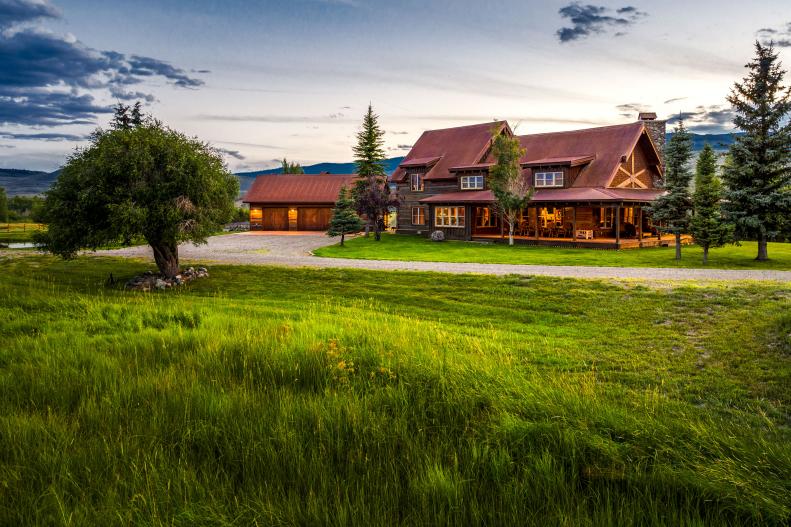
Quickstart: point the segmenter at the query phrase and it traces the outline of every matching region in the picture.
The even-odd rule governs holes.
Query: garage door
[[[288,221],[288,208],[263,208],[262,213],[262,230],[270,230],[283,231],[288,230],[289,226]]]
[[[331,216],[331,208],[327,207],[313,208],[298,208],[298,230],[327,230]]]

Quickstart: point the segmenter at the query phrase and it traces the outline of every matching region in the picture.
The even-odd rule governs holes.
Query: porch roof
[[[557,189],[539,189],[534,193],[531,203],[592,202],[652,202],[665,191],[659,189],[631,189],[609,188],[559,188]],[[482,190],[478,191],[464,191],[434,195],[420,200],[421,203],[492,203],[496,200],[491,190]]]

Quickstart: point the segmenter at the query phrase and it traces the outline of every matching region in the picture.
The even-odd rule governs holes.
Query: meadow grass
[[[33,239],[33,234],[46,229],[45,225],[34,223],[0,223],[0,243],[14,243],[31,242]]]
[[[755,262],[757,251],[756,243],[750,242],[710,250],[709,262],[705,267],[702,263],[702,249],[696,245],[682,247],[682,261],[674,260],[674,248],[661,247],[636,249],[613,250],[517,245],[457,241],[433,242],[421,236],[386,233],[378,243],[371,237],[359,236],[346,241],[345,246],[335,245],[320,248],[313,251],[317,256],[356,259],[488,263],[508,264],[646,267],[717,268],[726,269],[771,269],[780,270],[791,269],[791,243],[770,243],[768,248],[770,262]]]
[[[791,363],[791,287],[787,284],[656,284],[446,274],[212,266],[211,277],[179,290],[140,294],[104,284],[109,273],[122,280],[151,267],[139,261],[84,257],[67,263],[45,256],[17,255],[0,261],[0,524],[109,525],[396,525],[785,525],[791,518]]]

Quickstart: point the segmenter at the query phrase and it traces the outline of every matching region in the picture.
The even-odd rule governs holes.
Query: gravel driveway
[[[179,248],[181,260],[254,265],[280,265],[297,267],[350,268],[382,270],[430,271],[452,273],[471,273],[501,275],[514,274],[582,278],[666,280],[725,280],[730,281],[753,280],[791,282],[791,271],[652,268],[620,267],[560,266],[429,262],[419,262],[325,258],[312,256],[311,251],[320,247],[336,243],[338,239],[330,239],[322,233],[286,233],[280,234],[252,232],[211,237],[207,245],[195,246],[186,243]],[[153,258],[150,247],[142,246],[98,252],[103,255]]]

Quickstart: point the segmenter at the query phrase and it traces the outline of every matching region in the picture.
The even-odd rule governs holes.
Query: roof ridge
[[[570,134],[583,132],[596,131],[614,128],[627,127],[638,125],[643,126],[642,121],[634,121],[636,122],[629,123],[609,125],[587,128],[572,130],[567,130],[552,132],[542,132],[530,134],[518,135],[519,138],[526,137],[530,137],[552,135]]]
[[[506,120],[497,120],[495,121],[490,121],[482,123],[470,124],[466,125],[454,126],[442,128],[437,128],[426,130],[422,133],[438,132],[441,131],[445,131],[458,129],[469,128],[477,127],[487,125],[491,126],[500,125],[507,122]]]

